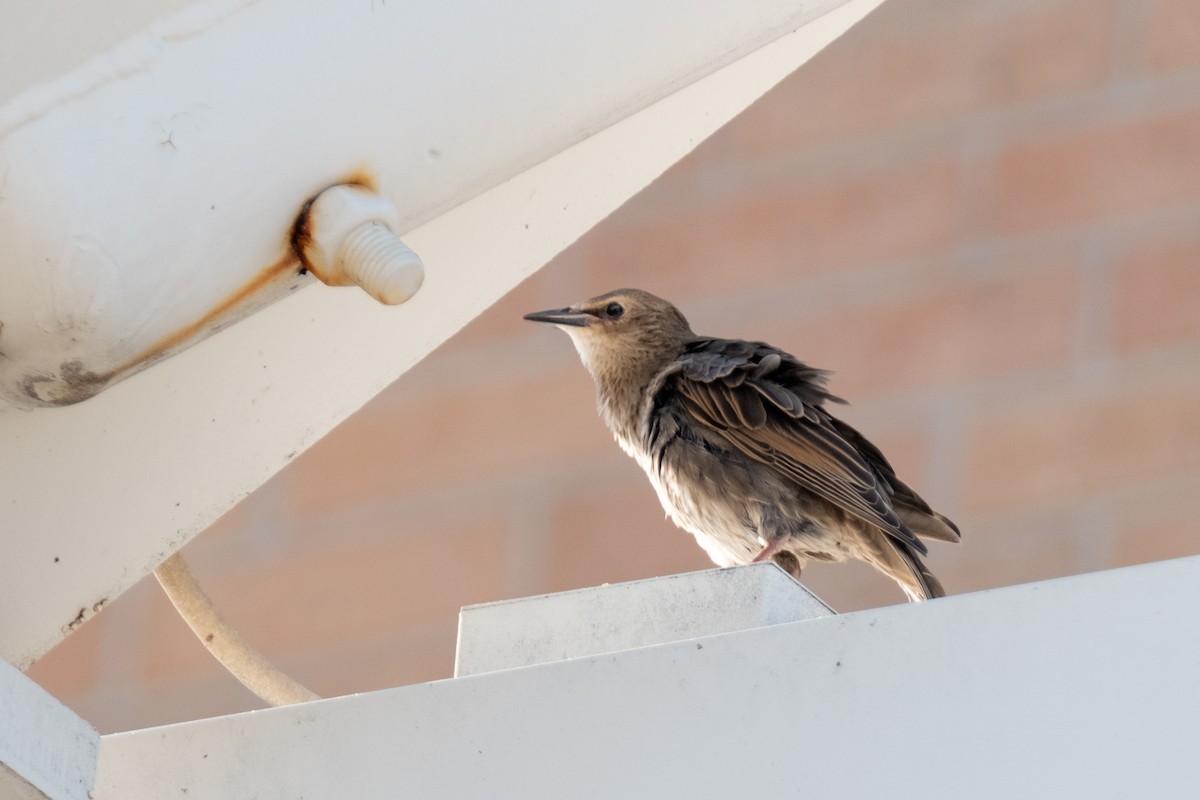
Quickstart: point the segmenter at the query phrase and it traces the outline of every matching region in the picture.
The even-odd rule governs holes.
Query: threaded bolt
[[[348,234],[342,244],[338,256],[342,272],[349,277],[369,294],[382,303],[392,305],[405,302],[420,288],[424,277],[424,269],[420,258],[383,223],[371,222],[359,226]]]
[[[340,184],[325,190],[313,200],[296,228],[305,234],[297,239],[297,247],[305,264],[318,279],[331,286],[357,284],[378,301],[390,305],[405,302],[419,289],[423,282],[424,268],[420,259],[394,232],[398,216],[391,203],[371,190],[358,185]]]

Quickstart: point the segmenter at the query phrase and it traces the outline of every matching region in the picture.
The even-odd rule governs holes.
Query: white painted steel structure
[[[58,800],[87,800],[94,785],[100,741],[98,733],[88,724],[6,662],[0,661],[0,800],[37,800],[48,797]]]
[[[924,800],[1193,798],[1200,795],[1200,588],[1200,557],[966,595],[604,652],[603,640],[590,639],[588,655],[402,688],[103,737],[95,800],[177,797],[200,798],[610,798],[920,798]],[[544,600],[559,604],[584,601],[574,634],[587,643],[588,609],[607,602],[626,607],[620,585]],[[674,578],[696,585],[721,578],[718,570]],[[507,632],[518,651],[524,630],[516,616]],[[648,612],[669,631],[677,621]],[[524,604],[527,619],[539,613],[535,602]]]
[[[99,373],[192,324],[261,270],[288,257],[284,234],[301,201],[349,170],[365,169],[404,213],[407,240],[428,265],[425,287],[400,310],[377,306],[363,294],[307,287],[270,306],[264,302],[297,282],[285,269],[215,322],[259,313],[78,405],[65,408],[0,407],[0,532],[0,656],[24,667],[493,301],[881,1],[740,2],[734,25],[718,0],[614,0],[601,4],[529,2],[514,23],[509,4],[283,2],[126,3],[114,10],[53,0],[30,12],[8,1],[0,39],[0,249],[0,344],[8,370],[75,360]],[[461,678],[102,737],[8,665],[0,665],[0,796],[137,800],[167,797],[742,797],[1200,797],[1200,559],[1185,560],[834,617],[768,566],[709,572],[464,611]],[[475,86],[461,70],[474,59],[503,65],[494,85]],[[46,13],[59,48],[46,46],[30,13]],[[506,86],[535,89],[500,110]],[[346,55],[362,82],[349,80],[330,50]],[[379,94],[392,81],[412,94]],[[477,126],[499,114],[509,127]]]
[[[420,3],[358,4],[261,0],[197,3],[147,28],[142,4],[116,19],[129,27],[124,45],[84,41],[77,68],[56,75],[29,87],[4,87],[0,121],[0,244],[16,248],[0,254],[0,352],[38,351],[39,303],[90,312],[98,302],[127,314],[174,315],[136,328],[136,336],[174,331],[286,254],[286,231],[301,201],[348,170],[367,169],[411,227],[404,239],[426,262],[422,291],[401,308],[382,308],[358,291],[309,286],[83,403],[63,408],[0,408],[0,521],[10,557],[0,560],[0,656],[23,668],[500,296],[875,6],[881,0],[754,0],[731,8],[718,0],[608,0],[602,3]],[[96,319],[97,343],[65,345],[68,358],[121,359],[123,328]],[[167,264],[186,288],[167,288],[144,275]],[[105,265],[125,252],[135,267],[118,281]],[[38,284],[26,262],[48,259],[49,284]],[[38,60],[45,43],[4,41]],[[110,293],[111,282],[133,281],[130,297]],[[542,88],[507,104],[505,89]],[[413,94],[373,93],[389,81]],[[339,71],[343,57],[358,67],[352,76]],[[413,38],[416,24],[438,36]],[[477,102],[492,116],[472,116]]]
[[[19,404],[67,404],[85,399],[112,382],[299,285],[287,239],[301,205],[325,187],[351,177],[375,184],[393,203],[402,234],[841,5],[844,0],[744,0],[732,11],[722,0],[650,0],[610,2],[427,0],[349,4],[332,0],[204,0],[162,21],[63,75],[20,91],[0,107],[0,161],[5,197],[0,216],[0,316],[5,357],[0,363],[0,396]],[[457,264],[440,265],[451,279],[462,278]]]
[[[656,644],[831,615],[832,610],[775,565],[763,562],[740,569],[715,570],[700,574],[684,574],[625,583],[602,591],[587,589],[465,607],[460,614],[455,670],[456,677]]]

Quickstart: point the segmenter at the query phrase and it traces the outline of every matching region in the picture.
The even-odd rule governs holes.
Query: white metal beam
[[[881,0],[851,0],[787,35],[437,217],[405,236],[427,265],[426,284],[413,300],[398,309],[380,307],[360,292],[313,286],[299,291],[213,337],[74,407],[0,412],[0,527],[6,538],[6,558],[0,561],[0,655],[23,668],[278,470],[520,280],[541,265],[878,4]]]
[[[95,56],[106,51],[150,24],[177,11],[188,4],[188,0],[125,0],[121,2],[89,3],[82,4],[71,0],[42,0],[34,5],[20,0],[0,0],[4,24],[0,26],[0,106],[30,86],[53,79]]]
[[[394,207],[396,232],[406,232],[657,100],[834,9],[844,0],[742,0],[734,15],[723,0],[525,0],[517,5],[468,0],[409,0],[403,3],[346,3],[335,0],[200,0],[57,78],[30,87],[0,106],[0,399],[23,406],[80,402],[116,380],[279,297],[299,282],[287,239],[301,205],[331,183],[349,180],[373,182]],[[692,132],[673,127],[664,133],[678,137]]]
[[[1193,752],[1200,737],[1200,557],[930,601],[766,627],[104,737],[95,800],[187,797],[566,797],[693,798],[768,797],[974,799],[1200,797],[1200,761]]]

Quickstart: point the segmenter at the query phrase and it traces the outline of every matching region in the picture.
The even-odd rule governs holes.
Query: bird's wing
[[[677,370],[663,390],[675,394],[696,425],[703,426],[748,456],[775,468],[796,484],[882,530],[921,553],[928,549],[898,517],[892,504],[894,473],[878,450],[850,427],[833,418],[823,407],[826,401],[842,402],[823,388],[827,373],[807,366],[788,354],[763,343],[718,339],[699,339],[689,344],[677,363]]]
[[[961,534],[957,526],[946,516],[935,511],[910,487],[896,476],[894,470],[880,451],[855,429],[838,419],[831,417],[830,421],[837,430],[887,482],[891,489],[892,506],[906,526],[920,537],[955,543],[961,541]]]

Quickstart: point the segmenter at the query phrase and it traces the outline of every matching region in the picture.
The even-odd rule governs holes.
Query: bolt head
[[[307,238],[303,245],[303,254],[309,268],[318,279],[327,284],[337,286],[354,284],[354,279],[344,273],[339,256],[349,235],[364,224],[378,223],[393,231],[398,227],[398,213],[390,201],[366,187],[350,184],[339,184],[324,190],[313,200],[307,212]]]

